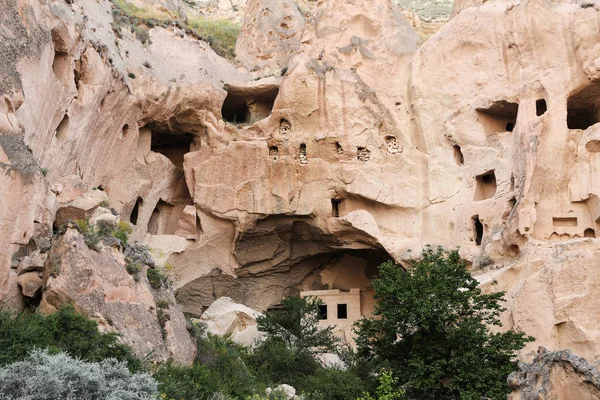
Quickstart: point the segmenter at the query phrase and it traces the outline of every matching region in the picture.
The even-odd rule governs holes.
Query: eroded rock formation
[[[114,6],[107,0],[84,0],[40,2],[3,0],[0,36],[1,65],[0,144],[0,304],[18,310],[25,294],[38,291],[39,269],[30,261],[64,246],[52,233],[70,218],[94,218],[95,209],[107,206],[134,226],[133,239],[149,246],[156,262],[171,278],[184,311],[197,318],[217,298],[225,296],[261,311],[277,304],[283,296],[309,290],[360,288],[367,298],[379,262],[392,258],[400,263],[417,255],[425,244],[459,247],[486,289],[508,291],[507,327],[520,329],[538,338],[522,355],[528,359],[536,345],[573,349],[590,360],[598,359],[600,346],[595,290],[600,209],[596,154],[600,149],[598,105],[600,86],[600,16],[594,5],[524,1],[512,4],[494,0],[484,4],[456,3],[454,18],[420,47],[417,34],[391,0],[322,0],[306,13],[291,8],[291,2],[276,2],[265,16],[268,1],[250,1],[238,43],[241,66],[219,57],[207,44],[176,23],[144,27],[147,37],[113,16]],[[51,294],[61,292],[81,305],[88,301],[69,292],[80,279],[58,276],[42,304],[51,304]],[[85,311],[109,314],[113,303],[97,304]],[[94,187],[108,205],[87,199]],[[147,296],[132,286],[130,299]],[[107,288],[112,282],[104,273],[99,286]],[[72,254],[72,264],[87,254]]]
[[[521,363],[519,367],[520,371],[509,376],[508,381],[509,385],[513,391],[507,399],[511,400],[563,399],[573,399],[590,400],[597,399],[600,388],[600,371],[585,360],[568,351],[559,351],[551,352],[541,346],[531,364],[525,364]]]

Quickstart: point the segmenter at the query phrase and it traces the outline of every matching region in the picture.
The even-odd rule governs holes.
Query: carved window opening
[[[289,121],[285,119],[281,119],[280,124],[280,134],[284,135],[290,133],[292,129],[292,126],[290,122]]]
[[[269,156],[271,160],[276,161],[279,159],[279,150],[277,146],[270,146],[269,149]]]
[[[121,138],[125,138],[129,135],[130,129],[129,125],[127,124],[125,124],[122,129],[122,133]]]
[[[540,99],[536,100],[536,116],[541,116],[545,114],[547,110],[547,104],[545,99]]]
[[[474,201],[480,201],[484,200],[489,199],[495,196],[497,187],[496,179],[494,169],[476,177],[476,188],[475,192]]]
[[[299,148],[299,160],[301,164],[307,164],[308,161],[307,156],[307,151],[306,144],[302,143]]]
[[[477,111],[478,118],[484,129],[487,136],[504,132],[511,132],[515,129],[518,113],[519,104],[502,100],[494,102],[491,106],[484,108],[478,108]]]
[[[347,319],[348,317],[348,315],[347,304],[338,304],[337,307],[337,318],[340,319]]]
[[[459,145],[454,145],[453,148],[454,153],[454,157],[456,164],[460,166],[463,165],[464,165],[464,156]]]
[[[338,142],[335,143],[336,149],[336,153],[337,151],[338,155],[343,155],[344,153],[344,151],[342,145]]]
[[[473,240],[476,244],[477,246],[481,246],[484,230],[484,229],[483,225],[480,220],[478,215],[472,217],[473,233]]]
[[[143,203],[143,199],[140,197],[138,197],[130,215],[130,221],[133,225],[137,225],[140,209],[142,207]]]
[[[369,161],[371,151],[364,147],[358,147],[357,150],[357,159],[360,161],[365,162]]]
[[[318,319],[321,320],[327,320],[327,305],[325,304],[318,306]]]

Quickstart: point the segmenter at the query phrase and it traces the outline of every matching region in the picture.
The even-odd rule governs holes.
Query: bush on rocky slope
[[[113,358],[125,362],[132,371],[137,371],[141,369],[141,363],[133,354],[132,350],[118,341],[118,335],[113,333],[100,333],[96,322],[77,312],[71,307],[66,307],[53,314],[46,316],[38,314],[27,313],[16,315],[0,312],[0,366],[23,360],[33,348],[48,349],[52,354],[61,351],[85,361],[98,362],[108,358]]]

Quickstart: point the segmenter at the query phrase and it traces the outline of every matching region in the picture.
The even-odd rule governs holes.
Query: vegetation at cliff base
[[[129,347],[121,343],[116,333],[99,333],[97,324],[68,306],[48,316],[32,313],[13,315],[0,312],[0,397],[39,400],[102,398],[180,400],[283,400],[284,394],[266,390],[284,384],[293,386],[301,400],[316,400],[505,399],[508,392],[506,377],[516,369],[516,354],[531,338],[516,332],[492,332],[491,327],[498,326],[503,293],[483,293],[456,251],[426,248],[419,259],[405,268],[390,262],[381,265],[379,277],[373,281],[377,302],[373,319],[362,319],[356,326],[358,351],[341,346],[332,329],[320,326],[318,315],[320,300],[313,298],[289,297],[282,300],[281,308],[269,311],[256,322],[264,337],[249,348],[235,343],[230,338],[211,335],[204,324],[191,320],[189,327],[196,341],[197,354],[192,366],[181,366],[171,362],[152,364],[139,360]],[[340,356],[336,366],[324,366],[319,358],[328,353]],[[158,270],[148,275],[151,284],[158,287],[167,284]],[[146,249],[126,246],[130,258],[146,257]],[[164,303],[157,303],[159,318]]]

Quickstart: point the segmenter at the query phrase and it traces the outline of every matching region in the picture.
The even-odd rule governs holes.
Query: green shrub
[[[369,393],[364,393],[358,400],[402,400],[406,392],[402,389],[397,388],[398,379],[394,377],[392,372],[388,370],[384,369],[380,372],[378,380],[379,384],[376,391],[376,398],[372,397]]]
[[[107,358],[113,358],[125,362],[133,372],[141,369],[141,362],[135,357],[130,348],[120,343],[117,334],[111,333],[99,333],[96,322],[77,312],[71,307],[66,307],[53,314],[47,316],[27,313],[16,315],[5,313],[0,313],[0,365],[5,365],[24,359],[33,348],[46,348],[53,352],[63,351],[87,361],[100,361]]]
[[[296,389],[307,393],[313,393],[315,397],[317,394],[324,399],[331,400],[355,400],[359,395],[365,391],[365,385],[362,380],[351,372],[338,369],[328,369],[320,367],[313,374],[306,377],[304,381],[295,386]]]
[[[0,398],[7,399],[28,399],[35,400],[94,399],[145,400],[156,399],[157,385],[153,378],[146,374],[131,374],[125,364],[113,359],[107,359],[100,362],[87,362],[71,357],[64,353],[51,354],[46,350],[36,349],[24,360],[11,364],[0,369]]]
[[[321,367],[319,363],[308,350],[296,347],[289,348],[284,341],[279,338],[268,338],[256,347],[247,360],[249,366],[259,378],[270,385],[287,384],[293,386],[297,389],[306,382],[309,376],[315,374]]]
[[[126,270],[129,274],[133,276],[135,281],[138,282],[140,278],[140,273],[142,269],[141,265],[139,263],[134,261],[129,261],[126,266]]]
[[[78,226],[80,233],[84,236],[84,241],[88,248],[92,249],[97,251],[101,238],[96,227],[94,225],[90,224],[89,220],[85,219],[81,219],[76,221],[76,225]]]
[[[160,289],[163,285],[167,283],[167,279],[159,268],[155,267],[157,268],[148,268],[147,273],[147,278],[151,286],[155,289]]]
[[[218,376],[203,365],[196,363],[190,367],[171,364],[160,366],[153,376],[157,381],[159,392],[164,399],[171,399],[178,400],[182,399],[189,400],[204,400],[210,398],[211,395],[219,391],[222,383]]]
[[[159,368],[154,375],[159,383],[159,392],[167,399],[203,400],[211,398],[213,394],[218,393],[224,396],[239,399],[244,399],[265,389],[253,376],[242,360],[246,352],[244,348],[235,344],[229,339],[208,335],[207,337],[198,339],[197,359],[192,367],[177,366],[170,364],[165,365]]]

